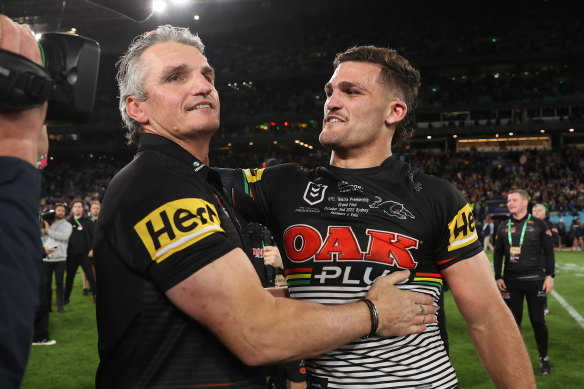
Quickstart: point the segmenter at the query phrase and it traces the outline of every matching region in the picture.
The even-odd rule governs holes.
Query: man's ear
[[[141,106],[141,101],[134,96],[128,96],[126,99],[126,111],[129,116],[136,121],[141,124],[146,124],[149,120],[148,115],[144,111]]]
[[[400,99],[395,98],[391,103],[391,107],[389,112],[385,119],[385,122],[387,126],[395,125],[404,119],[407,113],[407,106],[405,102]]]

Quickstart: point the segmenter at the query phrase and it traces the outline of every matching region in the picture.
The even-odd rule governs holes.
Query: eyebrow
[[[368,90],[360,84],[347,81],[340,81],[338,85],[340,89],[344,89],[357,88],[363,90]],[[329,90],[332,89],[332,85],[329,81],[329,83],[325,84],[325,90]]]
[[[171,75],[177,73],[183,73],[189,71],[190,67],[186,64],[182,64],[180,65],[172,66],[168,66],[163,69],[161,73],[161,79],[165,79]],[[213,68],[209,65],[205,65],[201,71],[202,74],[209,76],[213,78],[215,77],[215,72]]]

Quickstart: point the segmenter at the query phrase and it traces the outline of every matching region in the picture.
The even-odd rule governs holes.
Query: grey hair
[[[123,56],[117,61],[116,66],[118,69],[116,77],[119,90],[119,108],[124,125],[127,129],[126,136],[128,144],[138,144],[139,136],[142,132],[142,128],[140,124],[128,115],[126,111],[126,99],[130,96],[134,96],[141,101],[145,101],[148,97],[143,84],[145,73],[144,68],[140,62],[140,57],[143,52],[150,47],[158,43],[167,42],[176,42],[194,47],[202,53],[204,53],[204,45],[199,36],[192,33],[188,28],[176,27],[167,24],[158,27],[154,30],[143,33],[134,39]]]
[[[533,206],[532,211],[537,208],[542,210],[545,214],[546,213],[546,209],[544,205],[539,203],[538,203],[534,205]]]

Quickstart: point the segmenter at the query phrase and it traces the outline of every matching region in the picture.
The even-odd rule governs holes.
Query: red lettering
[[[322,238],[317,230],[310,226],[304,225],[296,225],[288,228],[284,233],[284,242],[286,254],[291,261],[298,262],[302,262],[311,259],[316,253],[320,247],[322,242]]]
[[[414,248],[418,248],[418,241],[403,235],[381,231],[371,230],[367,229],[366,233],[371,236],[369,247],[369,252],[365,258],[367,260],[381,262],[407,269],[415,268],[417,264],[408,250]]]
[[[351,261],[362,260],[362,254],[355,236],[351,228],[349,227],[329,227],[326,240],[320,251],[316,254],[315,261],[332,261],[335,256],[337,260],[349,260]]]

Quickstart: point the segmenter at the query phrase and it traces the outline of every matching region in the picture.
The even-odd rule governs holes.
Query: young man
[[[65,272],[69,239],[72,233],[72,227],[66,218],[66,208],[64,204],[55,204],[55,215],[54,222],[43,221],[44,225],[45,234],[43,238],[43,246],[48,249],[54,249],[43,258],[43,269],[46,282],[46,293],[48,297],[49,307],[51,303],[52,289],[52,281],[53,273],[55,274],[56,294],[56,299],[57,311],[64,314],[64,303],[65,299],[64,292],[64,276]]]
[[[203,53],[203,42],[187,30],[166,25],[137,37],[119,62],[120,109],[128,130],[128,138],[139,143],[138,155],[110,182],[96,229],[94,253],[98,293],[97,306],[100,363],[96,379],[96,388],[227,386],[242,388],[265,387],[264,373],[243,364],[256,365],[318,355],[370,333],[386,336],[422,332],[434,319],[435,309],[428,295],[398,290],[392,285],[408,277],[408,271],[381,277],[364,297],[369,299],[341,306],[329,306],[274,297],[262,287],[248,258],[241,248],[241,239],[234,212],[223,194],[219,175],[207,167],[209,142],[219,126],[219,98],[214,85],[214,72]]]
[[[80,200],[74,200],[71,205],[72,210],[72,214],[69,220],[73,228],[69,241],[67,256],[67,273],[65,291],[65,304],[69,304],[75,277],[80,265],[90,287],[90,291],[94,297],[96,293],[95,280],[93,273],[92,264],[89,255],[92,248],[95,226],[91,219],[83,214],[83,202]]]
[[[309,170],[294,164],[286,164],[264,169],[222,172],[226,188],[232,187],[237,210],[250,218],[254,216],[272,231],[283,258],[291,298],[331,304],[350,303],[365,295],[375,277],[405,269],[411,270],[410,277],[398,286],[403,289],[423,292],[438,302],[443,285],[447,282],[467,323],[472,338],[482,361],[498,388],[535,388],[535,381],[524,343],[509,311],[501,299],[491,273],[489,262],[478,240],[472,213],[466,201],[456,189],[445,181],[421,173],[392,156],[392,147],[404,142],[412,133],[411,124],[420,82],[419,72],[393,50],[366,46],[349,49],[335,58],[333,75],[325,87],[326,97],[321,143],[332,150],[330,166]],[[420,387],[457,388],[457,379],[441,340],[437,324],[431,324],[422,334],[358,339],[333,351],[307,360],[307,388]]]
[[[553,248],[552,233],[544,221],[528,214],[528,193],[523,190],[511,190],[508,195],[507,204],[511,217],[505,222],[501,223],[498,229],[494,253],[494,266],[496,282],[505,301],[513,313],[516,323],[520,328],[522,320],[524,297],[527,302],[530,320],[533,328],[539,353],[540,370],[542,374],[552,374],[552,368],[548,355],[548,330],[545,322],[546,296],[552,291],[554,284],[555,257]],[[504,273],[502,276],[503,261],[504,259]]]

